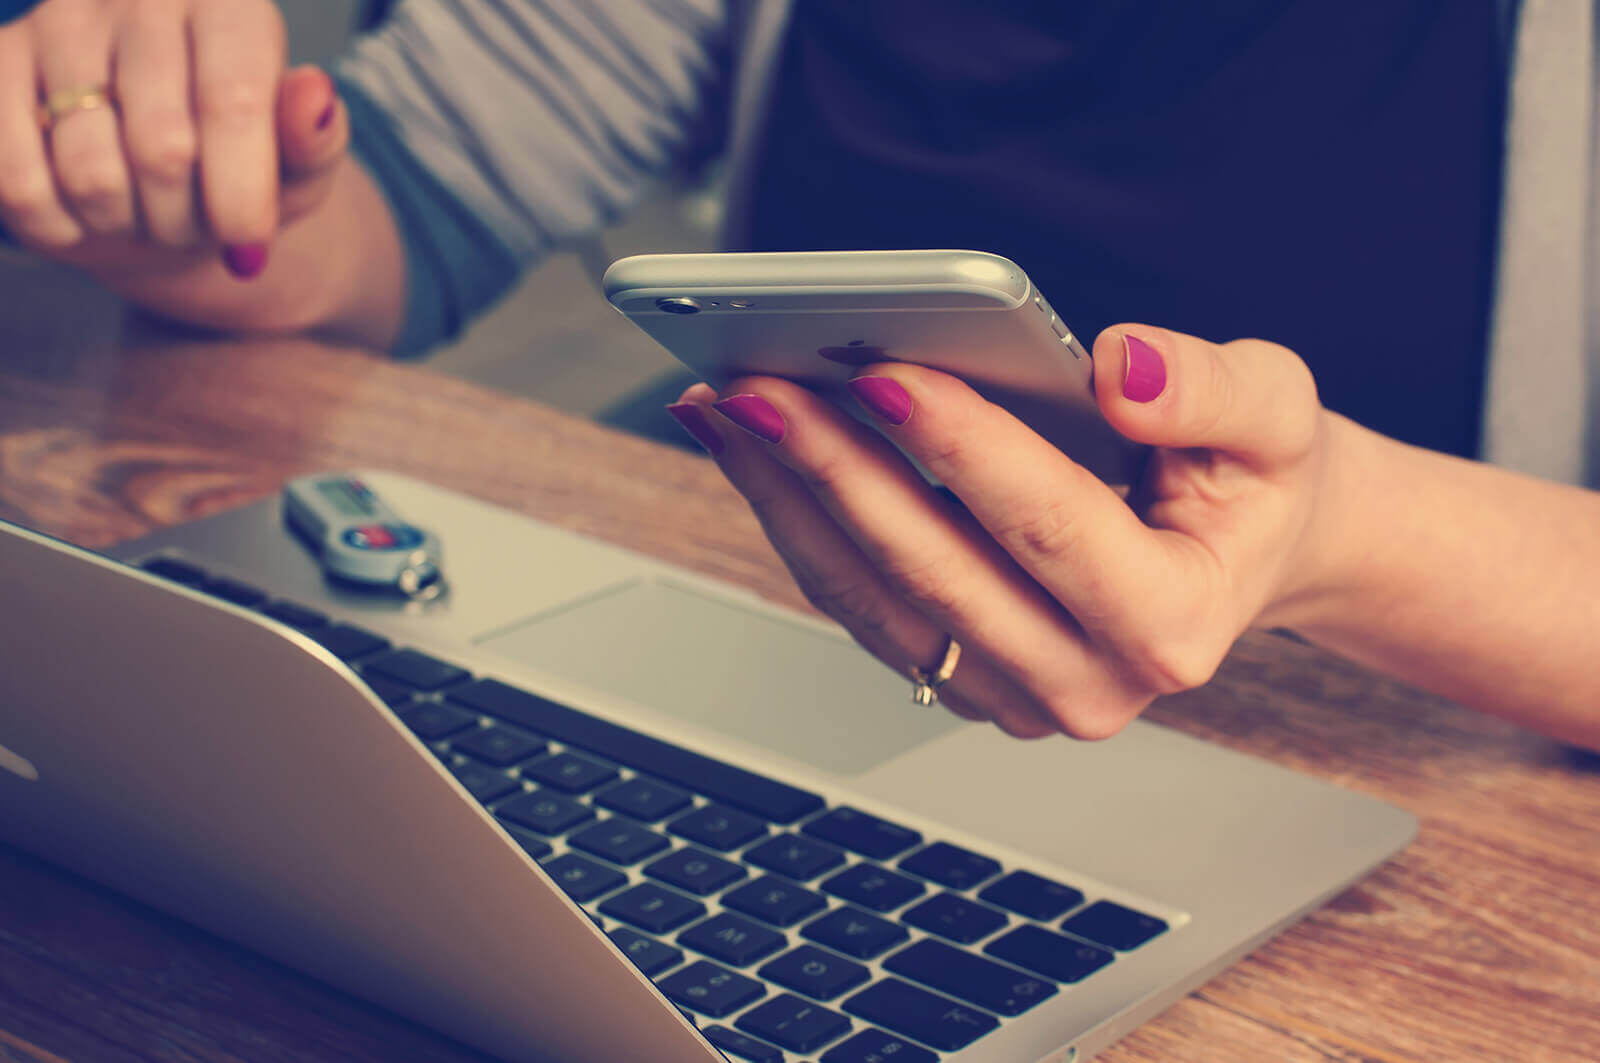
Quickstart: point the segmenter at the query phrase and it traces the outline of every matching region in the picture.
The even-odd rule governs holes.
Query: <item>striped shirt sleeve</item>
[[[635,203],[650,180],[705,149],[720,128],[728,77],[728,17],[723,0],[400,0],[390,17],[340,61],[335,74],[351,109],[356,153],[378,181],[401,228],[407,251],[408,314],[398,352],[416,354],[457,333],[468,320],[509,288],[519,273],[551,250],[596,233]]]

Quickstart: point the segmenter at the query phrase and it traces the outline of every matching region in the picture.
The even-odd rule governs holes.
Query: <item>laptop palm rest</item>
[[[909,701],[908,684],[851,643],[802,622],[787,620],[658,579],[644,579],[612,588],[554,612],[525,620],[477,640],[479,647],[518,664],[563,677],[609,695],[620,697],[738,740],[765,747],[839,775],[856,775],[962,726],[951,714],[920,709]]]

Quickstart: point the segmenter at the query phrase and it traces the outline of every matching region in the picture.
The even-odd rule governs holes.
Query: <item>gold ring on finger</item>
[[[913,666],[909,670],[913,684],[912,699],[915,704],[926,706],[931,705],[937,700],[939,688],[949,681],[956,669],[961,655],[961,644],[952,637],[947,637],[947,641],[941,662],[931,674]]]
[[[51,130],[65,118],[76,113],[115,106],[114,95],[110,85],[103,83],[96,85],[58,90],[49,94],[39,107],[39,119],[42,129]]]

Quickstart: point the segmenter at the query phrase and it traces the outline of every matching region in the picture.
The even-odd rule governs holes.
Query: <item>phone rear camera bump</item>
[[[687,315],[699,313],[702,308],[700,303],[695,299],[683,297],[656,299],[656,307],[664,312],[681,315]]]

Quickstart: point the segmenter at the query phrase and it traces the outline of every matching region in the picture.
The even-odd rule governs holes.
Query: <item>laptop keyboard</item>
[[[791,785],[650,737],[420,652],[177,559],[160,557],[144,562],[145,570],[263,613],[306,633],[348,663],[461,783],[728,1058],[753,1063],[929,1063],[956,1052],[1168,930],[1165,921],[991,858]]]

